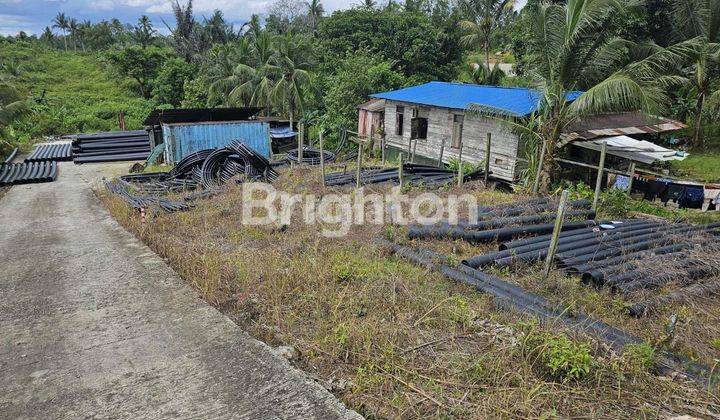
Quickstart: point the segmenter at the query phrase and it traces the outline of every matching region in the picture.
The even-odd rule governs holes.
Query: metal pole
[[[541,143],[541,150],[537,169],[535,178],[533,183],[532,192],[534,194],[538,194],[540,178],[545,157],[546,149],[545,143],[543,140]]]
[[[402,152],[400,152],[399,155],[399,166],[398,170],[399,186],[402,191],[403,185],[403,173],[404,161],[404,157]]]
[[[321,181],[324,189],[326,187],[325,172],[324,145],[324,139],[323,130],[320,130],[319,137],[320,160],[321,177]]]
[[[358,146],[358,156],[356,172],[356,188],[359,189],[361,185],[361,169],[362,163],[363,145],[362,141],[359,139]]]
[[[304,138],[303,140],[304,134],[304,124],[301,123],[299,127],[298,140],[298,164],[302,166],[303,158],[303,150]],[[293,129],[291,125],[291,130]]]
[[[463,164],[462,159],[463,144],[461,141],[459,149],[458,162],[458,185],[460,188],[463,184],[464,178]]]
[[[599,201],[600,193],[601,191],[604,172],[605,161],[607,149],[607,142],[603,142],[600,157],[600,161],[598,167],[598,172],[594,197],[592,209],[596,211]]]
[[[629,173],[628,193],[628,195],[631,195],[636,171],[636,166],[635,162],[631,162],[629,170],[630,174]]]
[[[486,157],[485,165],[484,182],[486,189],[489,181],[490,165],[491,141],[492,134],[488,131],[487,135],[485,155]]]
[[[545,263],[544,272],[544,279],[547,279],[550,273],[557,249],[560,234],[562,230],[564,219],[566,206],[568,195],[568,191],[564,190],[561,195],[554,229]]]
[[[442,168],[443,164],[444,151],[446,139],[443,137],[440,150],[438,165],[439,168]]]

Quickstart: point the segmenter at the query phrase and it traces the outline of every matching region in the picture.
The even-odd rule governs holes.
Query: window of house
[[[452,145],[452,147],[459,149],[462,142],[462,135],[464,119],[463,115],[456,114],[453,117]]]
[[[396,109],[396,125],[395,134],[398,135],[402,136],[404,131],[404,107],[402,106],[397,106]]]
[[[411,120],[411,139],[427,139],[428,126],[428,122],[427,118],[416,117]]]

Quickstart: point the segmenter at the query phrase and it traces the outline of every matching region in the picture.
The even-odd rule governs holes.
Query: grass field
[[[118,129],[117,117],[119,112],[124,112],[128,129],[140,128],[151,107],[148,101],[136,94],[129,80],[119,79],[110,74],[103,63],[100,53],[65,52],[48,48],[38,43],[34,44],[18,42],[0,44],[0,63],[11,63],[18,73],[13,80],[16,85],[30,95],[32,113],[22,121],[14,126],[16,136],[20,143],[26,145],[47,135],[114,130]]]
[[[653,345],[663,345],[666,316],[676,310],[683,318],[683,331],[671,348],[697,360],[709,361],[720,354],[714,343],[720,336],[716,311],[697,314],[677,306],[644,321],[632,320],[623,313],[625,303],[554,271],[548,282],[538,282],[538,268],[498,273],[532,291],[567,306],[571,310],[582,310],[638,335],[649,343],[620,355],[594,339],[553,324],[541,324],[526,315],[498,308],[490,297],[391,255],[372,240],[379,236],[405,242],[403,229],[388,225],[354,226],[348,236],[332,239],[319,234],[321,226],[307,226],[295,215],[287,228],[243,226],[240,221],[242,187],[228,184],[222,194],[201,202],[191,211],[175,214],[150,213],[149,222],[142,224],[138,214],[113,197],[102,195],[113,215],[168,261],[188,283],[255,337],[273,346],[290,345],[300,352],[295,364],[324,385],[351,407],[369,418],[549,418],[557,417],[618,418],[665,418],[681,415],[704,417],[720,414],[720,401],[715,388],[705,388],[679,376],[663,377],[653,374]],[[284,191],[322,194],[316,169],[285,172],[275,186]],[[479,188],[474,184],[442,190],[440,195],[463,191],[477,196],[479,203],[489,205],[520,200],[522,196]],[[459,242],[438,241],[429,245],[450,255],[453,261],[490,249]],[[383,187],[372,187],[370,191],[384,192]]]

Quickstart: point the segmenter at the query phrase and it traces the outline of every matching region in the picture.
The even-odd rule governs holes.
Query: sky
[[[58,12],[65,12],[68,17],[74,17],[80,21],[87,20],[94,22],[116,18],[125,23],[136,23],[138,17],[144,14],[149,16],[158,30],[164,27],[162,20],[172,22],[170,0],[0,0],[0,35],[15,35],[21,31],[31,34],[40,34],[46,26],[52,26],[51,21]],[[196,16],[210,16],[216,8],[223,12],[227,20],[239,26],[247,21],[252,14],[264,15],[274,0],[195,0],[193,4]],[[360,0],[323,0],[322,3],[327,13],[351,7]],[[526,0],[519,0],[519,7],[525,4]]]

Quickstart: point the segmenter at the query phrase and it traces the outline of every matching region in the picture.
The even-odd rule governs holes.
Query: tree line
[[[207,17],[196,18],[191,0],[184,4],[177,0],[172,4],[174,22],[163,22],[169,35],[161,35],[145,15],[132,26],[115,21],[79,22],[60,13],[40,37],[29,39],[63,50],[99,52],[114,72],[135,80],[138,92],[158,106],[258,106],[268,115],[282,115],[292,120],[315,119],[328,126],[353,126],[357,117],[355,106],[365,101],[370,93],[436,80],[533,87],[541,93],[541,110],[531,120],[514,124],[535,144],[546,149],[543,177],[550,182],[555,171],[554,158],[561,128],[583,114],[637,110],[676,117],[693,125],[693,144],[702,146],[704,127],[718,116],[720,77],[720,3],[716,0],[583,0],[549,1],[532,0],[519,12],[515,0],[407,0],[403,3],[390,0],[382,5],[366,0],[348,9],[326,14],[321,1],[277,0],[270,7],[265,18],[255,15],[238,28],[227,22],[220,10]],[[514,77],[507,77],[496,64],[501,61],[513,64]],[[576,101],[567,103],[565,93],[577,90],[587,92]]]

